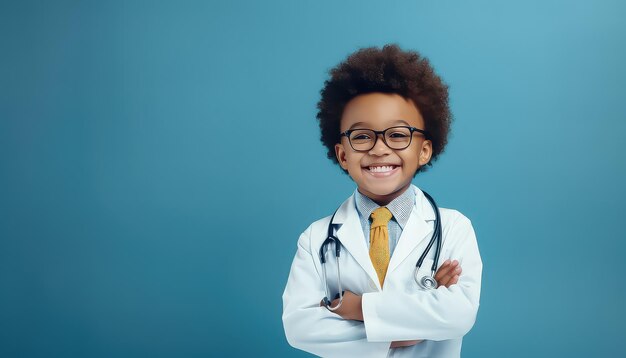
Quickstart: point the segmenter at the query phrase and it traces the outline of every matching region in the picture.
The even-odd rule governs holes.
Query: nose
[[[378,133],[380,134],[377,134],[377,138],[374,146],[371,150],[370,148],[369,154],[374,155],[378,155],[378,156],[390,153],[391,149],[387,146],[384,140],[383,134]]]

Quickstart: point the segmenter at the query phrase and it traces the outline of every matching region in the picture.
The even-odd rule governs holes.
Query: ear
[[[345,170],[347,170],[347,161],[345,157],[346,153],[345,148],[344,148],[342,143],[338,143],[336,144],[335,145],[335,152],[337,160],[341,167]]]
[[[420,166],[426,165],[430,160],[432,155],[432,141],[428,140],[424,140],[422,144],[419,156],[419,161],[418,161]]]

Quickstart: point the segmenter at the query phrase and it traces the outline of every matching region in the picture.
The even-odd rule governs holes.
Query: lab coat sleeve
[[[482,271],[482,264],[473,228],[469,219],[457,212],[458,216],[447,234],[452,240],[456,240],[450,252],[450,258],[458,260],[463,270],[458,283],[447,288],[443,285],[435,290],[424,290],[410,289],[365,293],[362,298],[363,314],[368,341],[375,342],[398,340],[424,339],[436,341],[459,338],[465,335],[472,327],[475,321],[479,305],[479,301]]]
[[[386,357],[391,342],[383,342],[372,343],[367,341],[363,322],[345,320],[338,315],[329,311],[324,307],[320,307],[319,303],[325,294],[322,276],[316,268],[314,260],[318,260],[316,255],[309,250],[310,244],[311,226],[300,237],[283,297],[283,314],[282,318],[286,337],[290,345],[313,354],[326,357],[336,356],[341,357]]]

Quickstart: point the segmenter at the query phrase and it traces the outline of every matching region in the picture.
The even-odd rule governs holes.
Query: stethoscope
[[[328,232],[326,240],[322,243],[319,253],[324,279],[325,295],[323,299],[323,303],[326,308],[331,311],[335,311],[342,305],[343,299],[343,293],[340,272],[339,259],[341,251],[341,242],[333,233],[332,225],[337,209],[333,214],[328,225]],[[424,289],[433,289],[437,287],[438,283],[434,277],[438,265],[438,261],[441,249],[441,233],[442,231],[439,210],[433,198],[426,192],[422,191],[432,206],[435,213],[435,226],[433,234],[429,243],[425,250],[417,261],[414,273],[414,279],[419,286]],[[328,247],[331,243],[334,244],[337,270],[338,294],[339,302],[335,307],[331,307],[330,292],[327,282],[326,264],[326,254]],[[420,268],[424,260],[435,242],[437,243],[434,261],[432,266],[430,275],[425,275],[420,278],[418,274]]]

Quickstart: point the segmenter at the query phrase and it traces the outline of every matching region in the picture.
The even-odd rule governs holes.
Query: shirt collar
[[[415,203],[415,197],[414,192],[410,186],[399,196],[393,200],[386,206],[392,214],[394,219],[400,226],[403,230],[408,220],[411,212]],[[373,211],[379,207],[372,199],[362,194],[356,188],[355,193],[355,205],[358,212],[361,216],[368,219]]]

